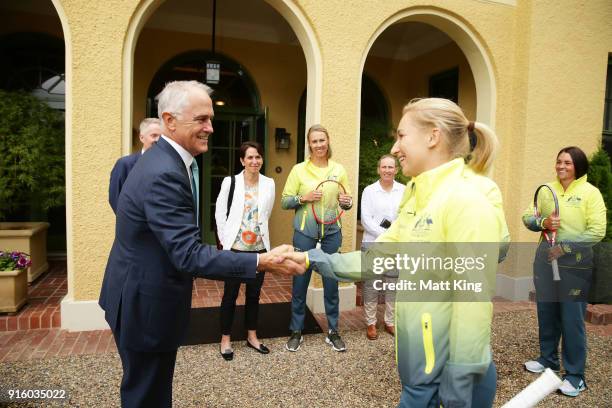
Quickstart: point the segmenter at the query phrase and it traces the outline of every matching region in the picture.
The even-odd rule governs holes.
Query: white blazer
[[[231,181],[231,177],[225,177],[222,182],[221,189],[216,201],[215,219],[219,238],[224,250],[230,250],[240,229],[244,211],[244,199],[245,193],[244,170],[235,176],[235,186],[233,198],[229,214],[226,219],[228,197]],[[270,251],[270,243],[268,222],[271,214],[275,198],[275,184],[273,179],[260,174],[258,185],[258,218],[259,228],[265,248]]]

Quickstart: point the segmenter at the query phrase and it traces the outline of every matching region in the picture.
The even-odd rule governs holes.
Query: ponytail
[[[490,177],[491,168],[497,152],[499,144],[498,139],[496,135],[491,128],[484,124],[479,122],[473,122],[473,130],[472,134],[475,138],[475,145],[472,151],[467,158],[467,164],[475,173]]]
[[[418,125],[424,128],[429,127],[435,127],[441,130],[453,158],[464,158],[467,164],[475,173],[488,176],[492,166],[498,146],[498,140],[493,130],[483,123],[469,121],[460,107],[451,100],[440,98],[412,99],[403,109],[403,115],[410,113]],[[470,144],[473,148],[470,153]]]

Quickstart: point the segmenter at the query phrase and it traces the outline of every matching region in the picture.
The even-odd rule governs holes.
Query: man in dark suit
[[[118,159],[112,170],[110,179],[109,192],[109,203],[116,214],[117,201],[123,185],[129,173],[143,153],[150,148],[159,138],[162,132],[159,119],[155,118],[146,118],[140,123],[139,130],[139,138],[142,144],[142,150],[132,154]]]
[[[193,277],[248,279],[254,279],[257,271],[263,270],[291,275],[305,272],[305,268],[292,261],[282,261],[278,254],[292,247],[284,246],[263,254],[220,251],[211,246],[201,244],[197,213],[198,203],[198,184],[194,179],[198,172],[193,158],[208,150],[208,139],[212,133],[213,109],[208,87],[195,81],[178,81],[167,84],[159,96],[158,111],[162,121],[163,136],[135,165],[125,183],[117,204],[115,238],[104,275],[99,303],[114,335],[123,366],[123,376],[121,384],[121,400],[124,407],[170,407],[172,403],[172,382],[177,350],[186,333],[191,305]]]

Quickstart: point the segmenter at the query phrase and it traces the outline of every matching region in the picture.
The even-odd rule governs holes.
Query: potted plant
[[[35,261],[30,270],[28,278],[30,282],[48,269],[47,256],[47,231],[50,225],[45,221],[49,209],[63,206],[65,201],[65,187],[64,122],[63,113],[53,109],[32,95],[25,92],[9,92],[0,90],[0,221],[13,221],[0,223],[0,246],[31,254]]]
[[[25,253],[17,251],[10,252],[4,251],[0,251],[0,312],[16,312],[26,303],[28,286],[27,275],[28,268],[31,264],[30,256]]]

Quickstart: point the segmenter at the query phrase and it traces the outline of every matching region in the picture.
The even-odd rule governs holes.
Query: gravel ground
[[[298,353],[290,353],[284,350],[284,338],[270,339],[265,342],[272,350],[271,354],[263,356],[241,344],[235,344],[235,360],[227,363],[219,356],[217,345],[205,345],[184,347],[179,350],[174,381],[174,406],[179,407],[375,407],[395,407],[399,399],[400,385],[395,366],[392,337],[382,332],[378,341],[366,341],[363,331],[343,332],[349,350],[345,353],[335,353],[324,342],[324,334],[305,336],[305,342]],[[3,363],[0,367],[0,387],[25,388],[64,389],[70,394],[70,401],[61,405],[48,402],[9,404],[14,407],[45,406],[113,407],[119,405],[118,390],[121,374],[121,365],[117,354],[106,354]],[[522,362],[535,356],[537,349],[537,334],[535,313],[531,311],[496,314],[494,320],[494,349],[498,375],[497,408],[537,377],[522,370]],[[612,370],[612,338],[589,335],[589,356],[587,370],[588,390],[575,399],[555,395],[549,396],[539,407],[612,407],[612,394],[609,374]]]

